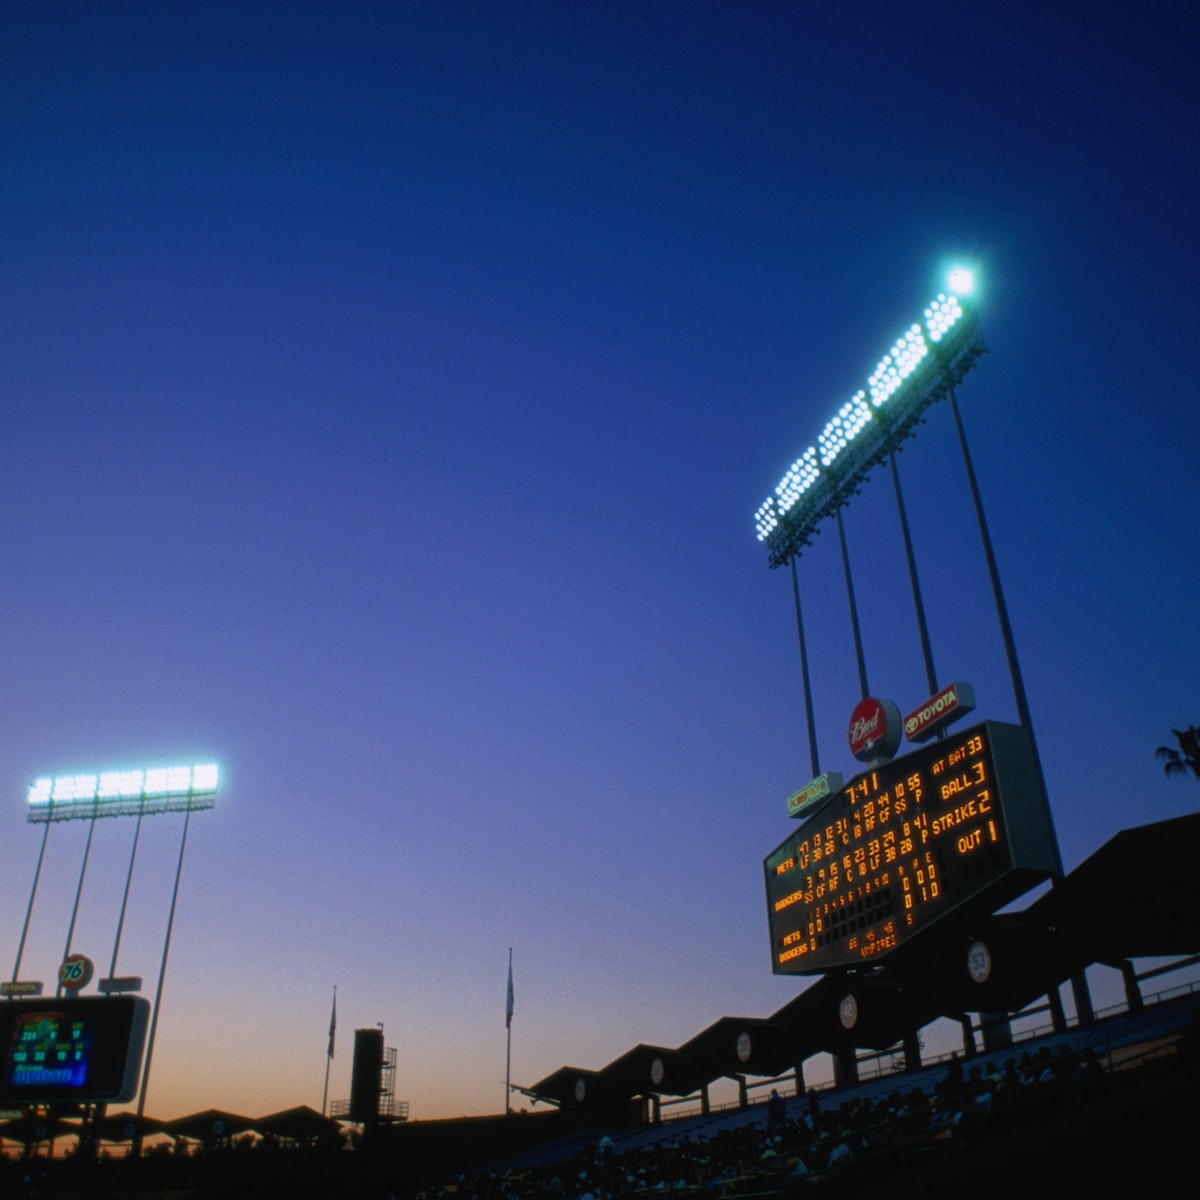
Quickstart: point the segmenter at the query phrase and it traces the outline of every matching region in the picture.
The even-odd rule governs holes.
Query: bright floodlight
[[[29,821],[63,820],[78,817],[111,816],[205,809],[214,807],[220,769],[213,762],[190,766],[185,765],[46,777],[35,780],[28,789]]]
[[[790,468],[776,488],[776,493],[779,498],[779,509],[783,512],[787,512],[815,482],[820,475],[815,463],[816,451],[810,447]]]
[[[854,438],[871,418],[871,411],[866,402],[865,393],[860,390],[850,401],[843,405],[836,416],[828,423],[818,439],[822,464],[827,467],[833,463],[839,454]]]
[[[938,298],[925,310],[926,324],[931,340],[937,344],[964,314],[956,296],[952,295],[939,294]]]
[[[973,287],[972,273],[961,266],[948,273],[953,289],[936,297],[924,311],[924,323],[914,323],[895,342],[854,397],[837,411],[812,444],[797,458],[755,514],[756,537],[768,546],[770,566],[778,567],[794,559],[811,540],[821,522],[847,501],[869,473],[899,442],[912,435],[925,410],[955,387],[987,349],[973,307],[959,302]]]
[[[951,270],[948,275],[948,283],[951,290],[961,296],[967,296],[972,292],[974,285],[973,273],[968,268],[960,266]]]
[[[756,530],[759,541],[766,541],[781,522],[776,515],[775,504],[773,498],[767,498],[756,512],[755,517]]]
[[[928,352],[927,346],[920,326],[915,324],[896,343],[889,354],[880,362],[868,380],[868,387],[875,407],[880,407],[898,390],[903,382],[916,368]]]

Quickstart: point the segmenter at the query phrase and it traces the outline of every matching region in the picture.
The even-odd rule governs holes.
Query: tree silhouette
[[[1169,746],[1157,746],[1155,753],[1158,758],[1164,761],[1164,772],[1167,778],[1177,774],[1184,775],[1190,772],[1195,778],[1200,779],[1200,729],[1192,725],[1184,730],[1173,729],[1172,732],[1179,744],[1179,750]]]

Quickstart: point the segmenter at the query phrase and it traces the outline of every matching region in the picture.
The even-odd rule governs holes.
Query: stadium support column
[[[912,591],[928,691],[929,696],[936,696],[938,687],[924,605],[918,577],[908,521],[896,463],[896,452],[891,450],[888,457],[894,488]],[[939,730],[939,737],[944,736],[944,731]]]
[[[1002,588],[981,496],[954,389],[952,386],[947,394],[956,429],[977,521],[1010,677],[1019,724],[1025,728],[1034,747],[1034,756],[1038,777],[1044,791],[1044,777],[1009,616]],[[1057,873],[1061,876],[1062,870],[1060,862]]]
[[[848,555],[848,552],[840,506],[835,514],[848,597],[860,688],[861,698],[866,699],[870,694],[867,678],[860,626]]]
[[[1131,1012],[1140,1012],[1144,1007],[1144,1001],[1140,989],[1137,973],[1132,963],[1127,959],[1123,959],[1120,965],[1127,1005]]]
[[[836,1051],[833,1057],[834,1075],[835,1085],[840,1088],[855,1085],[859,1080],[857,1054],[854,1046]]]
[[[789,561],[791,571],[800,655],[802,678],[809,744],[812,778],[817,779],[821,773],[820,769],[812,699],[811,681],[802,613],[795,555]]]
[[[28,904],[20,938],[12,976],[14,982],[19,980],[20,969],[32,912],[41,872],[51,821],[47,818],[35,871]]]
[[[145,801],[143,796],[137,817],[121,907],[114,942],[109,974],[109,978],[115,978],[120,944],[122,936],[131,884],[140,836],[140,831],[144,814]]]
[[[93,807],[75,898],[68,929],[66,943],[63,955],[64,960],[69,957],[87,868],[89,861],[97,815],[96,808],[96,801],[93,799]],[[60,977],[56,990],[56,997],[62,995],[63,985]]]
[[[192,810],[190,806],[186,810],[161,959],[151,1022],[144,1059],[136,1114],[134,1143],[134,1157],[140,1157],[142,1150],[143,1120],[151,1066],[161,1008],[165,975],[167,967],[187,838]]]
[[[1028,733],[1034,749],[1034,759],[1039,782],[1046,794],[1045,780],[1008,612],[1001,585],[993,548],[974,469],[954,388],[948,390],[948,398],[962,454],[987,566],[1017,710],[1018,720]],[[1079,971],[1070,977],[1078,1016],[1082,1024],[1091,1024],[1095,1018],[1085,973]],[[1057,884],[1064,874],[1060,860],[1052,883]],[[1051,999],[1052,1011],[1056,1002],[1061,1008],[1061,999],[1056,993]],[[1057,839],[1054,852],[1058,856]]]
[[[969,1013],[963,1013],[959,1018],[962,1031],[964,1055],[972,1058],[977,1052],[973,1025]]]
[[[1095,1013],[1085,975],[1082,970],[1070,976],[1073,998],[1075,1002],[1077,1020],[1081,1026],[1090,1026],[1095,1023]]]
[[[983,1043],[983,1049],[986,1054],[998,1054],[1010,1049],[1013,1045],[1013,1039],[1011,1022],[1007,1013],[984,1013],[980,1012],[980,1027]]]
[[[1058,985],[1054,985],[1047,994],[1047,998],[1051,1015],[1052,1026],[1055,1032],[1064,1032],[1068,1029],[1067,1021]]]

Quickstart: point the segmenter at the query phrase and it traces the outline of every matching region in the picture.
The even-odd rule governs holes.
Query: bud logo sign
[[[901,720],[898,708],[893,701],[868,697],[859,702],[852,713],[849,729],[849,748],[854,757],[863,762],[870,762],[879,758],[891,758],[899,745],[901,734]]]
[[[917,743],[926,741],[942,728],[975,709],[975,701],[972,685],[955,681],[904,718],[904,734],[909,741]]]

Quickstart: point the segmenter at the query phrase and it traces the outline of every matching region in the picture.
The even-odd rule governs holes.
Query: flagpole
[[[324,1083],[321,1113],[322,1117],[326,1116],[329,1076],[331,1062],[334,1055],[334,1047],[336,1027],[336,998],[337,988],[335,984],[332,1004]]]
[[[506,1038],[507,1042],[506,1053],[506,1071],[505,1102],[504,1111],[506,1116],[511,1113],[510,1097],[511,1093],[511,1025],[513,1010],[512,948],[509,948],[508,980],[506,1006]]]

